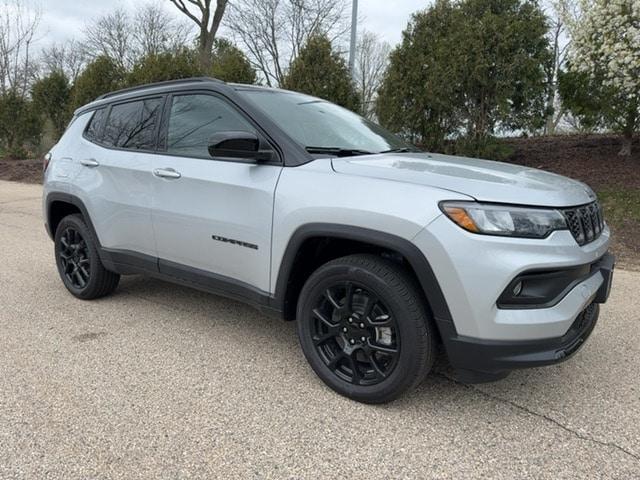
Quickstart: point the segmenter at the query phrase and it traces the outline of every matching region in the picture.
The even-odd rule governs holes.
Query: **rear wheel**
[[[413,280],[401,266],[393,262],[374,255],[353,255],[329,262],[311,275],[300,294],[297,315],[298,333],[303,351],[313,369],[326,384],[339,393],[353,399],[368,403],[381,403],[389,401],[415,386],[426,376],[432,365],[436,349],[434,331],[420,293]]]
[[[120,276],[105,269],[100,260],[97,248],[97,242],[80,214],[74,214],[64,218],[57,227],[54,240],[56,263],[59,274],[66,288],[75,296],[82,299],[95,299],[109,294],[117,287]]]

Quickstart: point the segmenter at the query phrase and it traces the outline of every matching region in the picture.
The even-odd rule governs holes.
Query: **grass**
[[[620,227],[624,225],[628,222],[635,222],[640,223],[640,188],[636,189],[603,189],[598,192],[598,196],[602,204],[605,211],[605,217],[611,225]]]
[[[640,188],[616,188],[606,187],[598,190],[598,196],[603,206],[605,219],[612,231],[612,250],[616,255],[618,264],[627,269],[640,270],[640,230]]]

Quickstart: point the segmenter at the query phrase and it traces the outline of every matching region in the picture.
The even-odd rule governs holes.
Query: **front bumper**
[[[434,314],[447,355],[460,380],[471,383],[494,380],[506,376],[511,369],[548,365],[564,361],[576,352],[589,336],[597,321],[600,303],[605,303],[609,294],[615,257],[608,253],[609,233],[607,228],[598,240],[582,247],[578,246],[569,232],[556,232],[544,240],[510,239],[476,235],[463,231],[447,219],[442,218],[435,221],[414,239],[423,252],[429,252],[429,260],[450,311],[448,318]],[[511,291],[514,280],[526,278],[522,291],[530,294],[531,301],[518,304],[510,298],[507,305],[501,304],[505,291]]]
[[[497,341],[485,341],[456,336],[455,334],[445,340],[446,348],[450,363],[455,370],[456,379],[465,383],[480,383],[497,380],[506,377],[511,370],[556,364],[566,360],[576,353],[585,342],[595,327],[599,314],[599,307],[598,303],[593,303],[580,313],[566,334],[561,337],[536,341],[511,342]]]
[[[456,370],[457,379],[466,383],[477,383],[496,380],[505,376],[514,369],[551,365],[565,361],[578,351],[592,332],[598,320],[600,303],[605,303],[609,297],[615,260],[613,255],[607,253],[594,265],[589,276],[601,275],[604,280],[590,304],[579,313],[566,333],[559,337],[539,340],[519,341],[489,341],[460,336],[446,324],[440,324],[442,337],[451,364]]]

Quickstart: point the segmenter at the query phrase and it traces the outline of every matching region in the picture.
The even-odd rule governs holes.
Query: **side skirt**
[[[207,271],[147,255],[135,252],[102,248],[100,254],[103,263],[106,268],[122,275],[141,274],[150,276],[155,278],[239,301],[254,307],[263,313],[273,316],[282,317],[282,311],[278,307],[274,297],[263,291],[243,282]]]

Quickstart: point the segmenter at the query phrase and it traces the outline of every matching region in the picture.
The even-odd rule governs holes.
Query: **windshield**
[[[311,153],[322,153],[350,155],[385,152],[390,150],[399,151],[418,151],[416,148],[374,123],[344,108],[317,98],[293,92],[265,90],[252,90],[246,89],[238,92],[256,105],[276,122],[282,129]]]

